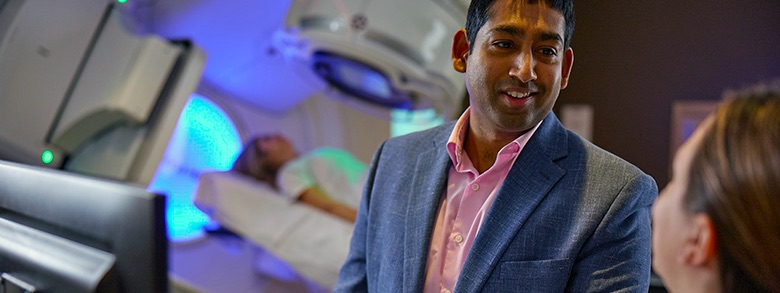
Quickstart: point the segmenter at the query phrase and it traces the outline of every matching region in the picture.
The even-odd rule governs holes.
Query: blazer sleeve
[[[370,201],[378,164],[379,158],[385,143],[382,143],[377,150],[372,161],[363,191],[363,195],[358,210],[353,233],[347,258],[340,271],[338,280],[333,291],[334,293],[343,292],[368,292],[367,267],[367,255],[366,244],[368,221],[368,213]]]
[[[568,292],[647,292],[651,271],[651,207],[658,194],[657,184],[648,174],[641,173],[629,181],[620,191],[593,235],[586,243],[578,257],[574,267],[573,278],[569,279]]]

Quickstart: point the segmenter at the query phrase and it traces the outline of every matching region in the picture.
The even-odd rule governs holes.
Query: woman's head
[[[256,136],[249,140],[242,152],[234,162],[232,170],[248,175],[256,179],[275,186],[275,180],[278,170],[285,164],[298,156],[290,141],[285,137],[279,134],[272,134],[270,135],[262,135]]]
[[[724,102],[713,115],[699,127],[694,135],[679,149],[674,161],[672,180],[662,192],[653,210],[653,266],[672,291],[689,292],[708,284],[724,292],[780,292],[780,91],[749,94]]]

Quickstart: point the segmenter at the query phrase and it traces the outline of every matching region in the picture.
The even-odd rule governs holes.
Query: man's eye
[[[549,48],[542,48],[540,51],[542,54],[550,56],[557,56],[557,51],[555,49]]]
[[[496,42],[492,44],[495,46],[504,49],[511,48],[512,46],[513,45],[509,42]]]

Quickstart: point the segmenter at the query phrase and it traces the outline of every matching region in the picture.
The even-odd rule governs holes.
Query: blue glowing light
[[[444,118],[437,113],[434,109],[412,110],[396,109],[391,110],[391,122],[390,127],[391,137],[399,136],[413,132],[420,131],[440,125],[444,123]]]
[[[198,176],[204,172],[228,170],[242,148],[241,138],[233,122],[220,107],[208,99],[197,94],[193,94],[182,112],[165,152],[164,156],[148,189],[167,196],[167,209],[166,213],[168,233],[170,241],[179,241],[197,238],[203,234],[202,227],[209,223],[209,218],[193,205],[193,199],[198,183]]]

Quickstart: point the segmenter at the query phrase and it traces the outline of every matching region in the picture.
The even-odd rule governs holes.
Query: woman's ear
[[[452,53],[452,58],[453,68],[457,71],[463,73],[466,69],[466,62],[469,52],[469,45],[468,40],[465,29],[461,29],[456,32],[453,38]]]
[[[693,216],[693,229],[687,239],[681,252],[681,260],[683,264],[698,267],[711,267],[716,263],[718,258],[716,232],[715,228],[710,217],[702,212]]]

